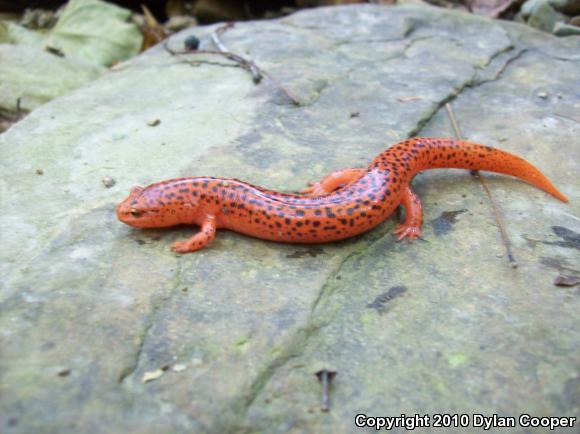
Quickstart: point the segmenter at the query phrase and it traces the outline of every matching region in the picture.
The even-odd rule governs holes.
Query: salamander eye
[[[130,210],[130,214],[134,217],[139,217],[141,214],[141,212],[135,208],[131,208]]]

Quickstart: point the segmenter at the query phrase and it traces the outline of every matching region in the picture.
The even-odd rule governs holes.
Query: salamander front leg
[[[405,209],[405,221],[396,227],[393,233],[399,241],[406,237],[410,241],[421,236],[422,214],[422,206],[419,197],[414,193],[410,187],[406,187],[403,192],[401,204]]]
[[[212,215],[208,215],[203,223],[199,232],[189,239],[185,241],[178,241],[173,243],[171,247],[174,252],[181,253],[187,253],[196,251],[204,247],[214,239],[216,234],[216,226],[215,217]]]
[[[357,180],[367,172],[367,168],[348,168],[337,170],[328,175],[319,182],[308,184],[311,185],[300,193],[310,196],[316,196],[328,194],[338,189],[343,187],[352,182]]]

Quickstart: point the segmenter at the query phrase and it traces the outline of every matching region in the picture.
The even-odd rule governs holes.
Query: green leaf
[[[127,22],[131,15],[130,11],[99,0],[71,0],[65,8],[55,27],[49,32],[44,46],[58,49],[64,53],[66,57],[73,57],[94,65],[109,66],[114,63],[132,57],[138,53],[142,42],[142,35],[135,24]]]

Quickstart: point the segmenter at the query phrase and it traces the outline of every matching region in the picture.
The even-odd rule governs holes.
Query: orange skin
[[[212,241],[219,227],[267,240],[292,243],[319,243],[340,240],[366,232],[384,221],[401,204],[406,210],[405,221],[396,227],[394,232],[399,240],[405,238],[411,240],[421,236],[422,212],[421,202],[408,184],[420,170],[439,168],[458,168],[496,172],[517,177],[549,193],[564,202],[568,201],[540,171],[522,158],[498,149],[469,142],[443,138],[414,138],[394,145],[377,156],[367,168],[344,169],[334,172],[299,195],[282,193],[261,188],[238,180],[207,177],[173,179],[133,189],[128,197],[117,206],[118,219],[132,227],[145,228],[168,227],[181,224],[194,224],[201,227],[201,231],[188,240],[175,242],[171,248],[178,253],[192,252],[202,248]]]

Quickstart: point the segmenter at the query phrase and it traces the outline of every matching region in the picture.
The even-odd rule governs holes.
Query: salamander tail
[[[427,138],[416,138],[413,149],[421,148],[419,152],[420,156],[419,170],[438,168],[459,168],[494,172],[514,176],[550,194],[563,202],[568,202],[568,198],[558,190],[546,176],[536,167],[521,157],[500,149],[460,140]]]
[[[480,159],[481,168],[477,169],[510,175],[518,178],[550,194],[563,202],[568,202],[568,198],[556,188],[552,182],[537,168],[529,162],[518,156],[503,150],[491,147],[484,146],[469,142],[463,141],[459,141],[461,148],[469,147],[473,148],[471,154],[475,151]],[[483,152],[484,158],[480,158]]]

